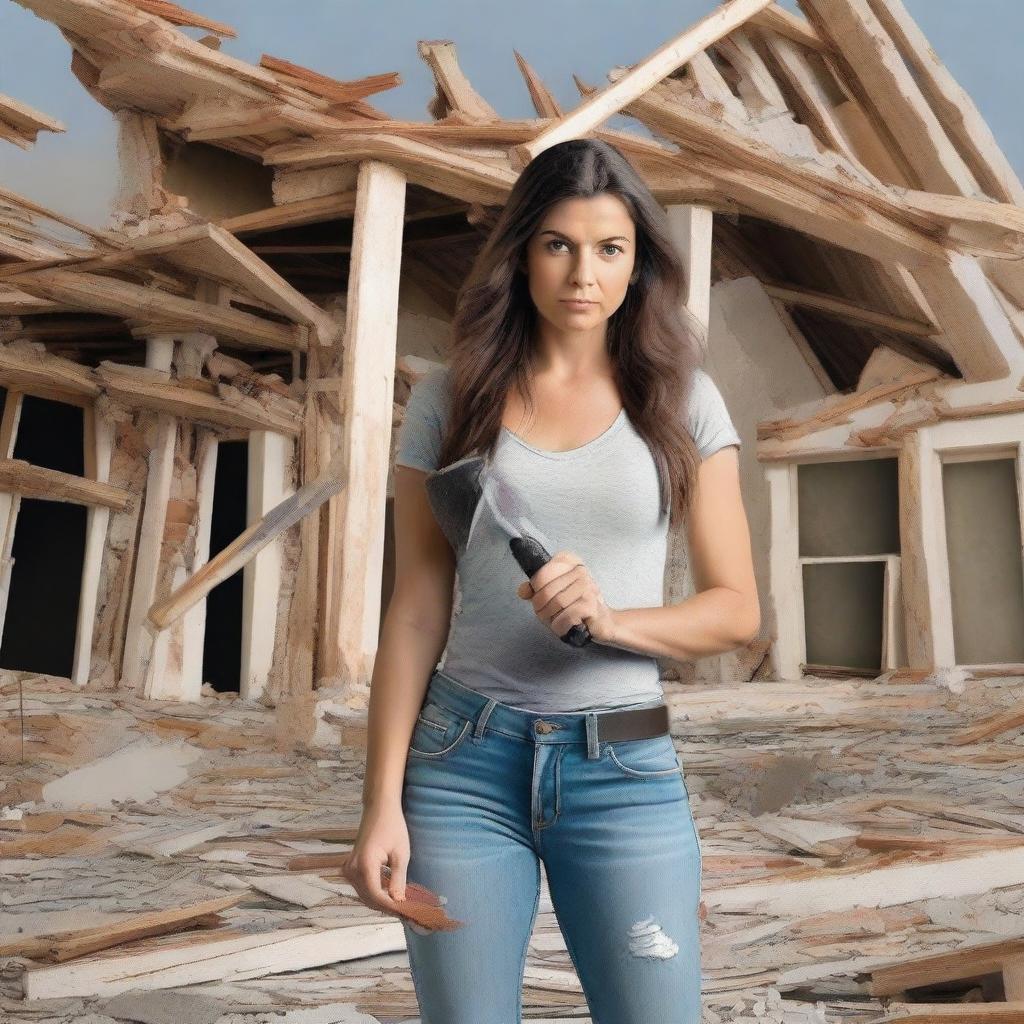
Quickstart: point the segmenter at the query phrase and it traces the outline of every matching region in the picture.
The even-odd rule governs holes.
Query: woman
[[[395,474],[396,583],[383,628],[372,680],[363,819],[345,873],[367,904],[394,914],[410,880],[437,892],[461,928],[430,932],[402,919],[423,1024],[508,1024],[521,1021],[521,988],[544,862],[554,910],[596,1024],[696,1024],[700,1019],[700,850],[662,693],[656,656],[695,659],[740,646],[758,633],[759,609],[738,473],[739,439],[717,387],[697,365],[702,329],[684,308],[685,274],[671,240],[666,214],[620,151],[603,141],[582,138],[548,148],[525,168],[459,296],[449,365],[431,371],[414,386],[400,434]],[[498,525],[485,509],[459,562],[431,513],[424,489],[426,474],[475,451],[516,485],[531,506],[532,518],[561,549],[527,581]],[[662,605],[667,531],[685,516],[697,594],[676,605]],[[582,622],[593,642],[580,648],[559,639]]]

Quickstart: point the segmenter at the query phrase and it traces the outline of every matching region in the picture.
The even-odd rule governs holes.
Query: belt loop
[[[484,733],[486,723],[493,709],[497,703],[496,699],[489,698],[487,702],[479,716],[473,733],[474,739],[479,739]]]
[[[597,723],[597,714],[589,711],[586,715],[586,731],[587,737],[588,759],[597,759],[599,756],[599,745]]]

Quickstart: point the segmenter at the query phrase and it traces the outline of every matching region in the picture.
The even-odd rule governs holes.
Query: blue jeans
[[[634,740],[598,741],[596,723],[602,712],[539,713],[499,702],[434,669],[411,738],[401,800],[411,842],[407,880],[420,883],[444,898],[447,915],[465,923],[455,931],[427,931],[402,919],[422,1024],[521,1024],[523,971],[540,895],[540,861],[544,862],[553,908],[595,1024],[699,1024],[701,977],[698,908],[701,889],[701,854],[680,764],[670,735]]]

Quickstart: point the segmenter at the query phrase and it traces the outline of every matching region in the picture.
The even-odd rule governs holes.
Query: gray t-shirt
[[[526,577],[509,549],[508,539],[485,508],[457,565],[455,598],[447,645],[436,667],[462,684],[510,705],[543,713],[608,709],[657,701],[663,694],[656,657],[596,642],[579,649],[561,641],[536,615],[531,602],[517,596],[516,589]],[[582,447],[560,452],[538,449],[502,426],[493,464],[524,494],[534,520],[558,550],[571,550],[581,557],[610,608],[662,607],[669,515],[660,509],[658,474],[652,453],[623,408],[610,427]],[[414,384],[399,435],[396,464],[435,471],[450,403],[447,366],[432,369]],[[697,369],[687,404],[687,424],[703,459],[726,445],[742,444],[718,388],[705,370]]]

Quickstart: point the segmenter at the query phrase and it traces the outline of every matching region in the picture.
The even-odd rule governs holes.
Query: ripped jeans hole
[[[629,932],[630,951],[633,956],[643,956],[658,959],[669,959],[677,954],[679,947],[661,928],[653,917],[649,917],[632,925]]]

